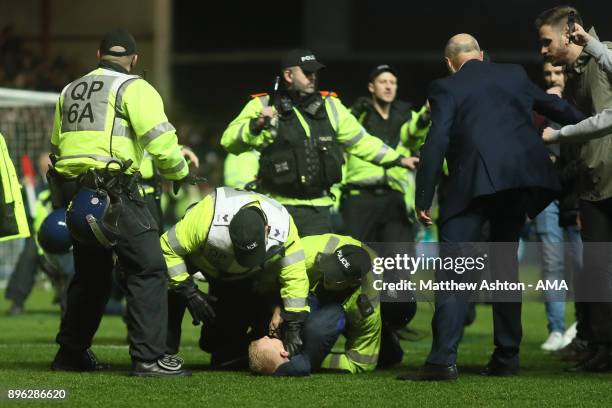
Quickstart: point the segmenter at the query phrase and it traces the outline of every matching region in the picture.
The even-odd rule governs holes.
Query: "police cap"
[[[108,32],[103,38],[100,44],[99,49],[101,55],[122,56],[127,56],[136,54],[136,43],[134,38],[131,33],[124,29],[115,29],[115,30]]]
[[[293,49],[286,54],[283,58],[281,62],[281,71],[289,67],[298,66],[302,68],[306,72],[315,72],[325,67],[326,66],[317,61],[316,57],[310,50],[304,49]]]
[[[262,210],[257,207],[251,206],[240,209],[233,217],[229,225],[229,231],[236,261],[243,267],[252,267],[263,264],[266,258],[265,227],[266,227],[265,216]]]
[[[371,268],[371,260],[369,255],[366,250],[361,247],[353,245],[345,245],[330,254],[322,254],[319,259],[318,264],[324,279],[324,287],[327,289],[342,289],[355,286],[360,283],[362,278]]]
[[[383,64],[376,66],[371,72],[369,77],[369,81],[372,82],[381,74],[385,72],[388,72],[392,74],[397,78],[398,77],[397,72],[395,68],[387,64]]]

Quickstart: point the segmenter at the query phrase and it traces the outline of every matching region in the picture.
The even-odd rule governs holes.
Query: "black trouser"
[[[148,209],[158,227],[158,235],[161,236],[164,232],[162,227],[163,221],[161,210],[160,201],[156,197],[154,193],[145,194],[143,198]],[[111,290],[111,300],[118,302],[122,300],[125,296],[124,283],[125,279],[124,278],[125,274],[121,269],[121,265],[119,261],[114,267],[116,269],[114,273],[116,278],[113,282]]]
[[[293,218],[297,228],[299,236],[302,237],[313,235],[319,235],[333,232],[332,229],[330,217],[330,206],[305,206],[300,205],[296,206],[292,205],[285,205],[285,207]]]
[[[218,300],[212,303],[216,316],[214,323],[210,324],[203,324],[199,344],[201,349],[211,354],[211,365],[218,366],[240,360],[239,364],[246,366],[247,349],[250,342],[268,334],[268,326],[272,312],[272,303],[266,297],[256,294],[253,289],[253,281],[249,279],[230,281],[221,281],[209,278],[209,293]],[[186,302],[183,297],[170,290],[169,295],[169,311],[167,345],[166,350],[168,354],[177,354],[179,349],[181,334],[181,325],[186,308]]]
[[[480,241],[483,224],[488,220],[490,224],[490,241],[507,243],[506,247],[489,255],[487,265],[493,273],[504,274],[503,279],[512,282],[518,282],[518,263],[517,254],[519,234],[525,220],[526,206],[522,190],[510,190],[476,198],[467,210],[442,222],[440,233],[440,240],[442,244],[440,256],[453,255],[454,247],[451,243],[474,242]],[[431,351],[427,359],[428,364],[449,365],[456,363],[458,345],[461,338],[468,308],[468,298],[464,293],[436,293],[436,305],[432,323],[433,338]],[[495,351],[490,359],[499,364],[514,367],[519,366],[519,350],[522,337],[521,314],[521,303],[513,301],[492,303]],[[462,278],[473,280],[477,276],[458,275],[453,271],[436,271],[436,281],[460,280]]]
[[[56,292],[56,299],[64,310],[65,306],[65,293],[68,282],[71,278],[74,272],[72,262],[72,258],[69,254],[55,255],[51,255],[53,261],[38,253],[38,247],[33,237],[25,239],[25,245],[19,257],[17,264],[13,273],[10,277],[5,294],[6,299],[13,301],[16,305],[23,305],[31,293],[35,283],[36,274],[39,268],[47,275]]]
[[[34,237],[30,237],[25,240],[25,246],[20,254],[15,268],[9,279],[5,294],[5,298],[12,301],[18,305],[22,305],[30,294],[34,285],[39,262],[38,255],[38,250]]]
[[[593,299],[597,301],[585,303],[584,321],[578,324],[584,323],[584,330],[580,330],[582,335],[595,344],[600,344],[612,346],[612,302],[604,302],[608,299],[612,299],[612,275],[610,267],[610,255],[612,248],[612,198],[600,201],[589,201],[581,200],[580,210],[582,223],[583,255],[583,270],[580,279],[583,283],[578,286],[578,296],[582,299]]]
[[[364,242],[414,242],[415,231],[414,224],[410,222],[402,193],[388,189],[363,188],[359,190],[351,190],[360,194],[345,193],[342,197],[340,211],[342,215],[345,228],[349,235]]]
[[[75,274],[68,289],[67,309],[57,336],[57,343],[74,351],[90,348],[93,337],[99,326],[107,302],[110,296],[113,264],[112,252],[115,252],[125,272],[127,307],[128,333],[130,341],[130,354],[133,360],[152,361],[162,356],[165,350],[167,323],[167,272],[159,241],[158,228],[146,206],[142,203],[130,200],[125,193],[119,193],[124,205],[119,220],[120,233],[116,246],[111,250],[96,246],[83,245],[73,239],[74,250]]]
[[[161,207],[161,201],[157,195],[155,191],[144,195],[144,199],[148,209],[159,227],[160,235],[163,234],[163,219]],[[147,185],[143,185],[142,188],[154,188],[153,186]]]
[[[410,302],[382,302],[380,306],[382,323],[381,334],[381,343],[377,367],[384,368],[401,362],[404,354],[399,337],[395,331],[405,326],[412,320],[415,315],[417,310],[417,305],[415,301]]]

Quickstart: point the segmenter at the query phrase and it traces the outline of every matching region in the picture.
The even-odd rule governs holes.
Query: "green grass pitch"
[[[56,306],[51,305],[51,292],[38,287],[26,304],[26,314],[16,317],[6,317],[3,312],[9,307],[3,296],[0,305],[0,389],[68,389],[69,395],[66,401],[48,402],[21,402],[13,404],[0,399],[0,407],[12,405],[20,406],[101,407],[150,407],[154,406],[177,407],[260,407],[390,407],[534,406],[612,406],[612,374],[577,375],[564,373],[556,356],[542,351],[538,348],[547,335],[543,303],[525,303],[523,309],[524,340],[521,355],[521,374],[512,378],[484,378],[477,372],[485,364],[492,349],[491,309],[485,305],[478,306],[478,319],[466,332],[460,348],[459,361],[460,379],[451,383],[419,383],[396,381],[395,376],[399,371],[414,370],[423,362],[430,346],[431,334],[418,342],[404,342],[405,356],[403,367],[361,375],[317,374],[307,378],[266,378],[253,376],[243,372],[207,372],[208,355],[197,348],[198,330],[185,320],[181,354],[195,374],[190,378],[166,379],[138,379],[128,377],[129,363],[125,326],[118,317],[105,317],[94,341],[93,349],[101,360],[111,363],[112,370],[105,373],[51,373],[48,368],[56,350],[54,339],[59,322],[59,314]],[[419,303],[419,310],[412,327],[428,332],[432,309],[428,303]],[[573,312],[568,309],[568,324]]]

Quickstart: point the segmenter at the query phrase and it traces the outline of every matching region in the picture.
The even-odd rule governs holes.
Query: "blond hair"
[[[258,346],[258,341],[252,341],[249,346],[248,350],[249,366],[252,373],[263,375],[269,375],[273,374],[277,367],[273,357],[275,351],[271,348],[263,348]]]

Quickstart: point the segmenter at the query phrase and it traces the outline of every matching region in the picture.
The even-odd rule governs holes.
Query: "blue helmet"
[[[66,224],[66,210],[63,208],[57,209],[48,214],[40,226],[37,236],[39,245],[45,252],[53,254],[64,254],[70,251],[72,244],[70,234]]]
[[[74,197],[70,203],[66,212],[66,223],[69,230],[72,235],[78,242],[88,245],[100,245],[109,248],[115,244],[112,239],[112,234],[103,221],[110,211],[111,203],[108,194],[102,190],[93,190],[86,188],[82,188]]]

